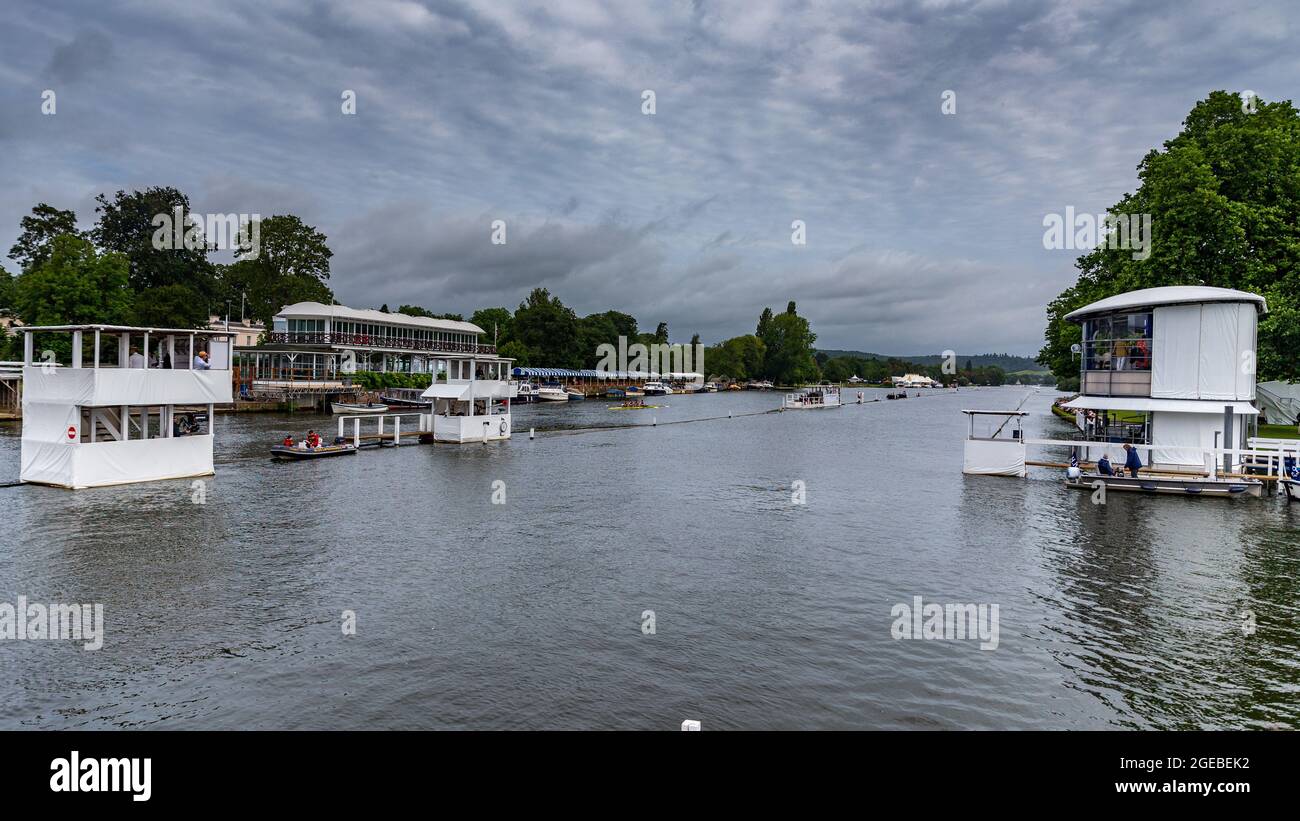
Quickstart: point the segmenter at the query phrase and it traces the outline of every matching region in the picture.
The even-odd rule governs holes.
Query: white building
[[[24,339],[21,462],[20,480],[76,489],[80,488],[213,474],[213,406],[232,402],[229,335],[226,331],[148,328],[96,325],[23,327]],[[209,369],[193,368],[193,360],[200,351],[207,352]]]
[[[254,380],[332,380],[357,371],[429,373],[438,357],[449,353],[495,354],[495,346],[482,342],[485,330],[469,322],[414,316],[311,302],[301,302],[283,307],[273,318],[273,323],[264,345],[240,349],[241,358]]]
[[[1078,411],[1086,440],[1105,443],[1084,448],[1080,458],[1092,461],[1106,451],[1112,459],[1123,458],[1122,443],[1135,444],[1148,466],[1205,466],[1204,448],[1244,447],[1249,427],[1255,421],[1255,359],[1258,316],[1267,310],[1264,297],[1236,290],[1198,286],[1176,286],[1139,290],[1104,299],[1072,312],[1065,318],[1082,325],[1081,395],[1063,406]]]

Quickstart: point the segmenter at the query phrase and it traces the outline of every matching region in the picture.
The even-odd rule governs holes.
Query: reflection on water
[[[75,642],[0,641],[0,727],[334,728],[567,727],[675,728],[685,716],[702,718],[706,728],[1041,728],[1297,726],[1297,511],[1277,499],[1193,500],[1113,494],[1099,507],[1046,469],[1020,480],[961,475],[962,407],[1015,408],[1022,391],[990,389],[830,410],[739,416],[777,406],[779,394],[669,396],[655,412],[614,413],[600,400],[517,409],[515,440],[489,445],[412,447],[308,463],[272,464],[265,449],[285,433],[330,425],[323,417],[238,416],[218,419],[217,464],[202,505],[192,504],[189,481],[72,492],[32,487],[1,488],[0,600],[103,602],[106,645],[88,654]],[[890,609],[918,594],[927,601],[999,604],[1001,633],[997,650],[981,651],[977,641],[894,641]],[[1027,435],[1064,430],[1043,393],[1030,398]],[[18,430],[0,428],[0,483],[17,479]],[[343,610],[357,613],[356,636],[340,630]],[[656,634],[641,633],[641,613],[656,611]],[[738,417],[676,426],[665,422],[730,414]],[[633,423],[645,427],[575,432],[570,429]],[[791,504],[796,479],[806,488],[806,505]],[[505,482],[506,505],[490,501],[497,480]]]

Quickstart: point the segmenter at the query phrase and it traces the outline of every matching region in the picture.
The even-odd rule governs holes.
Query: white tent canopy
[[[1278,381],[1257,383],[1257,401],[1269,424],[1296,424],[1300,415],[1300,383],[1289,383]]]

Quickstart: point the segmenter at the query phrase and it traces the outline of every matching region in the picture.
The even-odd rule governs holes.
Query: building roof
[[[1165,305],[1219,302],[1250,302],[1255,304],[1259,313],[1266,313],[1267,309],[1265,298],[1252,293],[1231,289],[1203,286],[1168,286],[1131,291],[1106,298],[1076,310],[1065,316],[1066,320],[1077,321],[1092,315]]]
[[[1167,399],[1140,397],[1102,397],[1082,395],[1071,401],[1064,403],[1063,407],[1074,410],[1106,410],[1182,412],[1223,415],[1225,406],[1231,406],[1235,415],[1255,415],[1259,412],[1250,402],[1237,400],[1215,400]]]
[[[274,316],[288,318],[313,318],[330,317],[368,322],[410,326],[473,334],[484,334],[485,330],[472,323],[459,321],[410,316],[399,313],[386,313],[373,309],[356,309],[341,305],[327,305],[308,301],[285,306]]]
[[[14,330],[24,332],[62,332],[98,330],[102,332],[125,333],[186,336],[191,335],[208,337],[219,336],[236,336],[237,328],[228,331],[224,329],[202,328],[176,329],[98,324],[77,324],[75,325],[45,326],[15,326]]]

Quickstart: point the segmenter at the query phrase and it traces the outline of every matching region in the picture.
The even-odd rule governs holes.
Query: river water
[[[207,480],[201,505],[189,480],[73,492],[32,486],[0,487],[0,601],[103,603],[106,639],[96,652],[71,641],[0,641],[0,728],[675,728],[686,718],[701,719],[705,730],[787,728],[1210,728],[1300,726],[1297,541],[1300,507],[1275,498],[1222,500],[1110,495],[1104,507],[1060,485],[1058,471],[1038,469],[1027,480],[962,476],[963,408],[1015,408],[1025,389],[963,390],[826,411],[740,416],[780,404],[774,392],[663,397],[657,411],[615,412],[602,400],[515,409],[515,439],[492,444],[404,447],[309,463],[273,464],[266,449],[286,433],[330,426],[327,416],[222,415],[217,419],[216,476]],[[998,605],[997,647],[983,650],[979,639],[894,639],[894,607],[922,602]],[[1067,432],[1043,392],[1026,401],[1028,435]],[[0,427],[0,483],[18,478],[18,428]],[[355,634],[344,635],[344,610],[355,613]],[[634,429],[569,430],[635,422]]]

